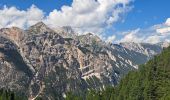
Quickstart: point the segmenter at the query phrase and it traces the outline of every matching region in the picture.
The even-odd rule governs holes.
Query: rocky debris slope
[[[24,30],[17,28],[8,28],[0,30],[0,58],[1,62],[0,67],[0,86],[16,90],[21,93],[29,97],[29,99],[34,99],[38,97],[43,97],[45,100],[50,99],[63,99],[66,93],[70,91],[75,91],[76,93],[80,93],[89,88],[99,89],[106,85],[117,85],[121,77],[131,70],[136,70],[139,64],[143,64],[144,63],[155,55],[161,52],[162,48],[160,45],[155,45],[131,44],[109,44],[104,42],[98,37],[90,33],[85,35],[78,36],[74,34],[74,38],[70,37],[72,32],[66,34],[71,34],[66,37],[62,36],[61,31],[54,31],[46,26],[44,23],[40,22],[26,30]]]

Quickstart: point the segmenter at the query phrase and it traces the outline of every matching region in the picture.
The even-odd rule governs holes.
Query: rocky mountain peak
[[[39,22],[34,25],[30,27],[32,28],[35,27],[33,28],[40,27],[38,28],[43,27],[47,27],[43,22]]]
[[[95,36],[91,33],[87,33],[86,35],[91,36]]]
[[[67,33],[74,34],[75,33],[71,26],[64,26],[62,27],[63,31],[65,31]]]
[[[45,32],[55,32],[47,26],[47,25],[42,22],[38,22],[38,23],[34,25],[27,29],[29,30],[25,30],[28,32],[26,33],[33,34],[41,34]]]
[[[72,27],[70,26],[64,26],[60,27],[54,28],[52,29],[58,34],[65,38],[75,38],[77,35],[74,31]]]
[[[77,39],[83,44],[97,44],[102,42],[102,41],[97,35],[90,33],[86,33],[88,34],[82,35],[77,36]]]
[[[128,42],[124,42],[119,44],[121,45],[121,46],[128,49],[136,52],[141,53],[148,56],[150,58],[152,58],[152,54],[153,55],[159,54],[162,50],[162,46],[158,44],[154,44],[144,43],[140,43]]]

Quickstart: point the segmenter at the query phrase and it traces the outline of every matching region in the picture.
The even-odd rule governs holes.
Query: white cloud
[[[156,30],[158,33],[165,34],[170,33],[170,18],[168,18],[165,23],[162,24],[162,27],[161,27]]]
[[[145,36],[145,41],[143,42],[151,43],[152,43],[152,44],[161,42],[161,38],[163,37],[157,35],[151,36],[150,36],[146,38]]]
[[[132,1],[130,0],[73,0],[72,5],[70,6],[64,6],[59,10],[54,9],[49,15],[45,21],[47,24],[53,27],[60,26],[72,26],[76,31],[83,32],[87,32],[85,31],[97,33],[102,31],[111,24],[112,24],[120,19],[120,15],[128,11],[129,11],[130,7],[127,5]]]
[[[116,38],[116,36],[114,35],[110,36],[106,39],[106,42],[108,42],[112,43]]]
[[[126,32],[126,34],[124,33],[122,34],[125,34],[124,37],[119,41],[122,42],[137,42],[137,43],[142,41],[142,38],[138,36],[140,29],[136,29],[128,32]]]
[[[161,42],[164,42],[166,39],[166,41],[170,40],[170,34],[168,35],[161,35],[154,30],[152,30],[152,31],[148,29],[144,30],[140,29],[141,30],[138,29],[134,30],[133,30],[122,37],[122,39],[117,42],[128,42],[143,43],[149,43],[153,44]]]
[[[156,43],[164,41],[170,41],[170,18],[169,18],[162,24],[155,25],[147,29],[137,29],[126,32],[122,32],[122,34],[118,34],[121,36],[114,34],[110,36],[106,36],[106,34],[99,34],[110,27],[109,26],[120,20],[122,14],[124,14],[130,10],[132,6],[129,6],[129,3],[134,0],[73,0],[71,6],[65,6],[65,5],[61,7],[61,10],[57,10],[55,9],[46,16],[42,10],[33,5],[29,8],[25,10],[21,10],[15,7],[9,7],[5,6],[1,9],[0,10],[0,28],[7,27],[11,27],[13,26],[23,28],[27,28],[32,25],[40,21],[43,21],[48,25],[55,28],[55,27],[62,26],[72,26],[75,31],[83,33],[84,32],[88,32],[99,33],[98,35],[108,42],[118,41],[121,42],[143,42]],[[121,39],[117,40],[117,36],[119,38],[121,37]]]
[[[9,27],[15,26],[16,27],[25,28],[30,26],[42,20],[44,16],[44,15],[43,11],[38,8],[34,5],[33,5],[25,11],[24,10],[20,10],[15,7],[9,7],[9,8],[6,6],[3,7],[3,9],[0,9],[0,20],[1,18],[0,24],[0,28]]]
[[[168,18],[165,23],[167,26],[170,26],[170,18]]]
[[[26,10],[22,10],[18,9],[15,7],[8,7],[4,6],[4,8],[0,10],[0,20],[1,18],[0,24],[0,28],[5,27],[9,27],[14,26],[22,28],[26,28],[40,21],[42,21],[53,28],[63,26],[70,26],[78,32],[87,32],[100,33],[102,32],[111,25],[119,20],[120,20],[121,16],[122,15],[127,12],[131,9],[131,6],[129,6],[129,3],[134,0],[73,0],[71,6],[65,6],[67,5],[62,6],[60,10],[55,9],[48,14],[50,15],[45,16],[44,11],[40,9],[33,5],[29,8]]]
[[[170,32],[170,27],[164,27],[166,28],[162,28],[155,30],[159,33],[160,33],[164,34]]]
[[[25,10],[21,10],[15,7],[9,7],[5,6],[1,9],[0,10],[0,28],[7,27],[11,27],[13,26],[23,28],[27,28],[32,25],[40,21],[44,22],[48,25],[54,28],[60,26],[71,26],[76,31],[81,33],[86,32],[98,33],[97,35],[99,36],[108,42],[118,41],[119,42],[143,42],[156,43],[166,41],[170,41],[170,18],[169,18],[162,24],[155,25],[147,29],[137,29],[126,32],[122,32],[121,34],[114,34],[110,36],[106,36],[106,34],[99,34],[102,32],[106,29],[107,29],[116,22],[120,20],[121,19],[121,15],[127,13],[131,8],[132,7],[128,4],[134,0],[73,0],[71,6],[65,6],[65,5],[61,7],[61,10],[57,10],[55,9],[46,16],[42,10],[33,5],[29,8]]]
[[[24,29],[29,27],[34,24],[40,21],[42,21],[49,26],[53,28],[55,28],[63,26],[71,26],[74,30],[80,34],[82,34],[86,32],[90,32],[94,33],[99,36],[101,36],[103,40],[106,40],[110,42],[116,39],[115,35],[113,35],[109,37],[105,36],[104,31],[106,30],[116,22],[120,20],[122,18],[121,16],[127,12],[132,8],[132,7],[128,4],[134,0],[73,0],[71,6],[65,6],[67,5],[62,6],[60,10],[55,9],[45,16],[45,12],[34,5],[33,5],[29,8],[25,10],[21,10],[15,7],[9,7],[5,6],[1,9],[0,10],[0,20],[1,18],[0,24],[0,28],[9,27],[16,26],[14,27],[24,28]]]
[[[170,42],[170,27],[169,22],[170,24],[170,18],[168,18],[166,22],[162,24],[155,25],[149,28],[145,29],[139,29],[133,30],[129,32],[123,32],[122,37],[120,40],[117,41],[121,42],[139,42],[150,43],[154,43],[152,44],[156,43],[163,42],[167,41],[165,42]]]
[[[74,9],[75,13],[79,14],[83,14],[95,11],[98,7],[99,5],[99,3],[94,0],[74,0],[72,4],[72,8]]]

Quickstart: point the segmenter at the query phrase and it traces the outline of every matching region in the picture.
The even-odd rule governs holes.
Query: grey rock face
[[[63,99],[65,93],[71,91],[75,91],[76,93],[80,93],[89,88],[93,88],[98,89],[106,85],[115,85],[119,82],[121,77],[125,75],[128,71],[137,69],[139,64],[143,64],[149,59],[150,59],[155,55],[161,52],[162,48],[160,45],[138,44],[108,44],[102,41],[101,39],[94,35],[89,33],[89,34],[81,36],[74,36],[75,38],[66,37],[60,36],[57,32],[50,29],[44,24],[41,22],[24,31],[18,28],[2,29],[0,31],[0,86],[13,89],[29,97],[29,99],[33,99],[37,97],[43,97],[45,100],[50,99],[52,100],[57,99]]]
[[[5,88],[3,87],[9,88],[18,92],[23,91],[25,91],[26,92],[21,92],[25,95],[28,94],[28,91],[26,91],[28,89],[27,85],[28,86],[30,82],[32,77],[33,77],[33,73],[32,72],[24,61],[18,50],[18,47],[13,43],[9,40],[0,36],[0,88]]]

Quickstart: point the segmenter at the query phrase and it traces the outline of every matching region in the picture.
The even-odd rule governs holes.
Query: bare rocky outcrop
[[[63,99],[65,94],[70,91],[75,91],[75,93],[81,93],[85,90],[90,88],[99,89],[104,86],[109,85],[117,85],[120,80],[128,71],[137,69],[139,64],[143,64],[149,59],[153,57],[154,55],[159,53],[163,48],[159,45],[155,45],[157,49],[153,48],[149,48],[148,46],[143,46],[140,52],[128,48],[124,45],[114,44],[108,44],[104,42],[98,37],[90,33],[89,34],[80,36],[74,35],[74,38],[68,36],[64,38],[60,32],[54,31],[46,26],[44,23],[40,22],[26,30],[22,30],[18,28],[11,28],[1,29],[0,32],[0,86],[12,89],[25,95],[29,97],[29,99],[34,99],[38,97],[42,97],[45,100]],[[148,55],[142,52],[148,50],[155,52]]]

